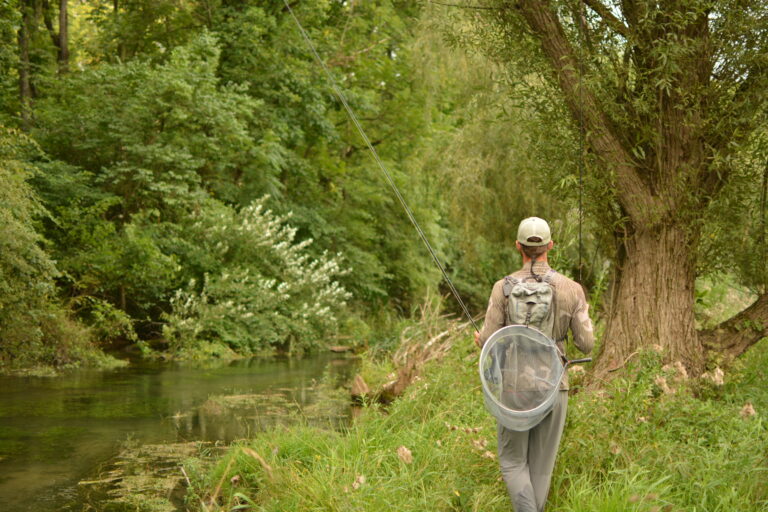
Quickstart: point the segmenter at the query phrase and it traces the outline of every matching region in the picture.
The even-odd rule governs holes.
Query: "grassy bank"
[[[429,364],[421,380],[409,388],[405,395],[383,411],[376,406],[367,406],[347,433],[305,427],[267,432],[230,448],[211,470],[195,470],[194,460],[187,463],[192,485],[188,498],[189,505],[201,510],[404,511],[447,510],[507,511],[511,509],[500,477],[495,456],[495,423],[483,408],[476,370],[476,352],[467,336],[458,335],[453,350],[444,359]],[[765,340],[747,355],[738,371],[725,376],[725,385],[685,378],[674,368],[663,369],[658,354],[651,352],[637,356],[625,375],[599,392],[580,392],[571,397],[567,425],[547,510],[592,512],[684,510],[693,511],[755,511],[768,509],[768,422],[764,419],[768,404],[766,365],[768,361],[768,344]],[[747,401],[753,405],[756,415],[741,414]]]

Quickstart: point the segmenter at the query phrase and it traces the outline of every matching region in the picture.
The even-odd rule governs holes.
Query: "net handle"
[[[587,363],[592,361],[592,358],[580,358],[582,359],[567,360],[566,365],[564,366],[568,366],[572,364],[578,364]]]

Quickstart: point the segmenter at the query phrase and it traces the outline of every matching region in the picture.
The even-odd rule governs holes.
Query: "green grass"
[[[768,344],[765,340],[748,354],[742,374],[730,376],[730,382],[719,388],[702,381],[677,379],[674,370],[662,370],[659,354],[647,352],[628,370],[627,376],[616,380],[602,393],[584,393],[571,399],[565,437],[553,485],[557,492],[550,496],[555,511],[574,511],[651,510],[657,506],[658,510],[719,511],[768,511],[768,425],[765,420],[766,375],[762,368],[768,361]],[[744,419],[739,412],[748,400],[757,407],[758,416]],[[665,394],[653,381],[659,375],[665,376],[675,393]],[[744,380],[744,374],[752,375],[751,380]]]
[[[495,454],[495,423],[484,410],[476,372],[476,354],[469,339],[462,337],[447,358],[430,364],[423,378],[385,411],[369,406],[346,433],[302,427],[268,432],[234,446],[208,471],[193,472],[189,504],[202,510],[317,511],[511,511],[495,458],[488,458],[487,450]],[[663,370],[657,353],[642,353],[624,375],[599,393],[581,392],[570,398],[566,429],[553,481],[548,510],[561,512],[688,511],[768,511],[768,426],[765,420],[768,340],[749,351],[738,375],[728,375],[726,385],[718,388],[701,382],[675,381],[673,371]],[[664,394],[653,379],[665,374],[675,394]],[[746,401],[754,403],[758,415],[744,420],[739,412]],[[412,451],[413,463],[402,462],[396,452],[401,445]]]

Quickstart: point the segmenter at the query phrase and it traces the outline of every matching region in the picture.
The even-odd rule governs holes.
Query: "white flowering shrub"
[[[339,265],[340,255],[312,258],[307,250],[312,240],[296,242],[296,230],[287,223],[288,217],[278,215],[265,208],[262,200],[238,211],[217,203],[198,214],[185,234],[187,241],[199,254],[198,264],[204,271],[202,279],[192,279],[185,288],[177,290],[171,301],[172,310],[166,317],[165,336],[175,350],[192,347],[201,342],[221,342],[241,353],[249,353],[272,347],[303,349],[318,345],[324,337],[336,329],[338,312],[344,308],[350,295],[335,279],[347,272]]]

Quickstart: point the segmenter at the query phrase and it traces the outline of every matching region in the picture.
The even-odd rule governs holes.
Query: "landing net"
[[[553,407],[558,393],[561,379],[565,370],[560,354],[554,341],[536,329],[519,325],[514,325],[500,328],[484,344],[480,358],[480,374],[486,406],[502,425],[509,429],[519,431],[529,430],[543,420]]]

